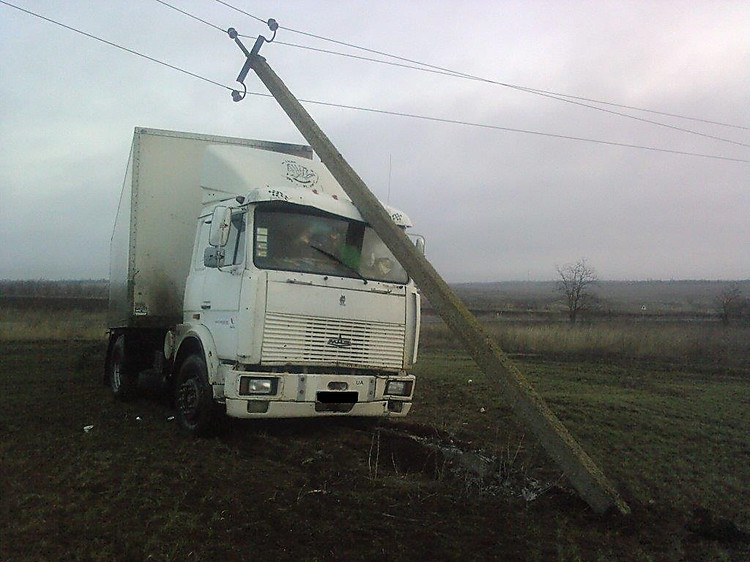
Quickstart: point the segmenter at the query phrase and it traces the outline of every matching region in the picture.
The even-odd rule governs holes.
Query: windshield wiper
[[[346,263],[340,258],[336,255],[329,252],[323,249],[311,244],[310,247],[325,255],[355,274],[356,276],[364,282],[364,284],[368,284],[368,280],[355,268]]]

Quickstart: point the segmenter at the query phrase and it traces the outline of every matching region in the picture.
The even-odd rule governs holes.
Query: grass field
[[[634,508],[632,517],[594,516],[531,437],[515,424],[497,391],[438,324],[426,325],[413,411],[405,420],[368,424],[352,420],[227,422],[218,437],[193,441],[179,434],[166,400],[151,392],[128,404],[115,402],[100,381],[105,348],[102,310],[7,306],[0,308],[0,326],[14,325],[0,334],[0,559],[7,560],[464,560],[635,560],[652,561],[748,560],[750,524],[750,369],[742,326],[721,332],[717,326],[675,326],[651,336],[662,344],[612,346],[616,336],[603,336],[598,348],[588,327],[575,334],[566,325],[549,326],[545,338],[529,332],[515,350],[509,332],[539,326],[489,325],[553,409]],[[688,353],[714,329],[701,354]],[[647,337],[634,329],[624,340]],[[75,339],[65,334],[75,326],[82,330]],[[668,340],[674,347],[660,355]]]

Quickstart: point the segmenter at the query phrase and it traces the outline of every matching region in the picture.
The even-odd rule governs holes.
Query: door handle
[[[211,308],[211,303],[209,302],[205,302],[201,304],[201,309],[206,310],[207,310]]]

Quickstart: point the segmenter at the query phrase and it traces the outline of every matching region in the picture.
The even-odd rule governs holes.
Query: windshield
[[[312,273],[359,278],[393,283],[404,284],[409,280],[407,274],[372,228],[361,222],[347,219],[305,208],[266,206],[256,208],[254,224],[254,263],[258,268]]]

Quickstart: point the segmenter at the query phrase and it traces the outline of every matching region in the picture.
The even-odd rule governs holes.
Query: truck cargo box
[[[162,327],[181,322],[184,290],[195,236],[196,224],[202,205],[201,175],[204,150],[208,145],[234,145],[271,151],[311,159],[313,154],[309,146],[151,129],[135,128],[134,136],[111,241],[110,264],[110,294],[108,320],[110,328],[139,327]]]

